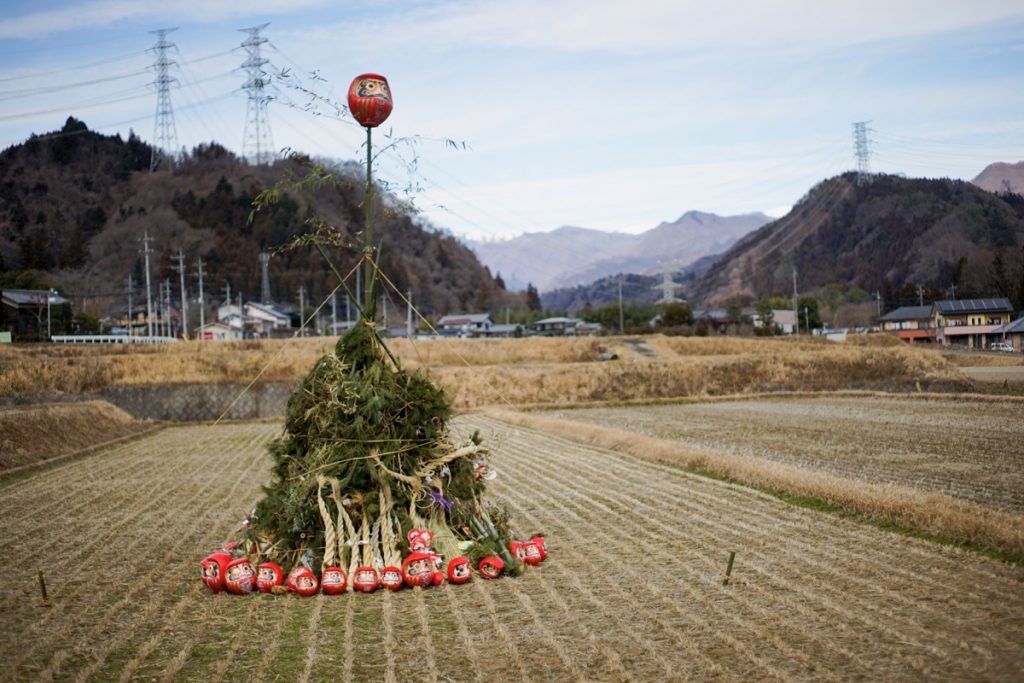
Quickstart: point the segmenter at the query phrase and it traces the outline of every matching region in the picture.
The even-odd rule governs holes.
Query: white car
[[[1013,345],[1009,342],[996,342],[990,345],[990,350],[993,351],[1014,352],[1015,350]]]

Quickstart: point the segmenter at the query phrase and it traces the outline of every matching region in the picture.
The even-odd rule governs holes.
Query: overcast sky
[[[761,210],[781,214],[819,180],[855,167],[851,123],[869,119],[873,170],[917,176],[971,178],[991,162],[1024,160],[1024,4],[1017,0],[863,0],[859,2],[638,0],[392,1],[251,0],[245,3],[138,0],[52,2],[5,1],[0,22],[0,146],[60,128],[69,114],[101,132],[154,136],[153,29],[176,27],[172,99],[179,146],[214,140],[241,154],[246,111],[239,29],[268,22],[263,53],[272,72],[281,72],[269,110],[274,146],[340,159],[362,159],[363,130],[345,117],[336,117],[327,101],[342,103],[351,78],[366,71],[385,74],[395,96],[395,111],[382,129],[397,138],[420,136],[415,150],[403,146],[380,161],[379,173],[397,188],[416,183],[415,201],[426,220],[455,234],[492,239],[567,225],[637,232],[695,209],[729,215]],[[454,150],[444,140],[467,144]]]

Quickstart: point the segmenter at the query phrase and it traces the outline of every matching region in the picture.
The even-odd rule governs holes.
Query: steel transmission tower
[[[270,61],[261,56],[261,47],[268,39],[260,36],[260,32],[270,24],[266,23],[259,26],[238,30],[250,36],[240,46],[245,49],[247,57],[242,65],[247,77],[242,89],[247,92],[248,100],[243,140],[243,156],[251,163],[259,165],[270,162],[273,156],[273,145],[269,117],[267,111],[269,77],[262,67]]]
[[[674,295],[679,285],[673,281],[671,272],[667,270],[663,272],[663,280],[661,284],[652,288],[657,291],[661,291],[663,296],[654,303],[663,304],[675,303],[683,301]]]
[[[166,35],[178,29],[177,27],[152,31],[148,32],[157,36],[157,43],[149,50],[155,52],[156,58],[153,67],[156,77],[152,84],[157,89],[157,103],[152,151],[150,167],[151,173],[159,166],[162,160],[172,160],[177,154],[177,138],[170,96],[170,86],[178,82],[176,78],[169,75],[169,68],[177,63],[168,58],[168,51],[177,47],[166,40]]]
[[[855,155],[857,160],[858,180],[858,184],[865,184],[871,182],[871,172],[869,163],[870,153],[868,133],[871,130],[866,126],[870,121],[853,122],[853,134],[855,149]]]

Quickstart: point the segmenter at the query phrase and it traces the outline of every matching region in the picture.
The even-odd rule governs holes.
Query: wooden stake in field
[[[729,556],[728,563],[725,575],[723,579],[723,585],[728,585],[730,580],[732,571],[733,569],[736,552],[732,551]]]

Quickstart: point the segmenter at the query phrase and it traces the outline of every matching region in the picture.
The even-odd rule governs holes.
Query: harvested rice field
[[[1018,513],[1024,512],[1024,449],[1020,443],[1024,430],[1024,400],[971,400],[962,398],[825,395],[808,398],[780,397],[625,408],[591,408],[545,412],[552,417],[626,430],[662,439],[678,441],[692,447],[755,457],[873,483],[891,483],[941,493]]]
[[[211,595],[198,580],[198,560],[225,538],[258,498],[271,461],[263,449],[280,427],[268,423],[173,427],[0,484],[0,551],[9,570],[0,597],[0,680],[281,680],[285,681],[444,680],[1018,680],[1024,660],[1024,569],[791,505],[754,491],[481,416],[458,419],[460,430],[479,429],[493,451],[493,493],[509,506],[521,534],[544,531],[552,556],[521,578],[412,591],[314,598]],[[721,582],[730,550],[737,553],[731,584]],[[44,570],[50,599],[41,598],[37,571]]]

